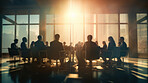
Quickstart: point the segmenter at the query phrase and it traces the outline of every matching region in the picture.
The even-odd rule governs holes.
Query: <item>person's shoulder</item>
[[[25,43],[21,42],[21,46],[22,45]]]
[[[35,44],[38,43],[38,40],[34,42]]]
[[[11,45],[13,44],[15,43],[11,43]]]
[[[41,41],[39,42],[43,43],[45,42]]]
[[[51,41],[50,44],[52,44],[56,41]]]
[[[126,42],[122,42],[125,44],[126,44]]]
[[[63,44],[61,42],[58,43]]]
[[[54,43],[56,41],[52,41],[49,43]]]

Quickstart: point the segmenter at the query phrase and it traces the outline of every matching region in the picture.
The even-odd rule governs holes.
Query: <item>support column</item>
[[[0,13],[0,57],[2,57],[2,15]]]
[[[43,9],[41,9],[40,14],[40,21],[39,34],[42,35],[44,43],[45,41],[46,43],[46,17],[45,10]]]
[[[136,12],[132,9],[131,9],[128,14],[129,28],[129,46],[130,50],[129,54],[130,52],[129,57],[138,57],[138,49],[137,46],[138,48],[137,39],[137,25],[136,21],[137,23],[136,16]]]

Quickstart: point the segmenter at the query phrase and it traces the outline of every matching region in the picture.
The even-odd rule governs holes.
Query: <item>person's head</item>
[[[14,43],[17,44],[18,43],[18,39],[14,39]]]
[[[114,41],[113,37],[111,36],[109,37],[108,38],[109,43],[110,42]]]
[[[34,44],[36,42],[32,41],[31,44]]]
[[[106,45],[106,42],[104,41],[101,43],[104,45]]]
[[[92,41],[92,37],[93,39],[92,35],[88,35],[87,38],[88,41]]]
[[[70,42],[70,46],[74,45],[72,44],[74,43]]]
[[[94,42],[98,45],[98,41]]]
[[[25,37],[23,37],[22,40],[23,42],[27,42],[27,38]]]
[[[122,42],[124,41],[124,37],[120,37],[119,41]]]
[[[38,35],[38,40],[42,41],[40,40],[42,40],[42,36],[40,35]]]
[[[66,42],[63,42],[63,45],[66,45]]]
[[[55,36],[55,40],[59,40],[60,36],[61,35],[57,34]]]
[[[34,45],[36,43],[33,41],[32,40],[31,45]]]
[[[46,43],[46,46],[48,46],[48,41],[44,42]]]

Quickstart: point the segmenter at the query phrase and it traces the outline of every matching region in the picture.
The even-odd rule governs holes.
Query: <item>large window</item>
[[[15,38],[17,38],[19,40],[17,45],[19,48],[22,41],[22,38],[25,37],[28,39],[27,44],[28,48],[29,46],[31,42],[31,41],[35,41],[37,40],[37,36],[39,33],[39,15],[33,15],[27,14],[29,15],[4,15],[4,16],[2,20],[3,27],[2,30],[3,31],[2,34],[2,39],[3,37],[2,44],[2,53],[8,53],[8,47],[11,47],[11,43],[13,43]]]
[[[147,31],[148,24],[147,26],[147,21],[146,17],[147,19],[147,14],[145,13],[138,13],[137,16],[137,38],[138,42],[137,40],[138,44],[138,53],[147,53],[147,48],[148,50],[147,43],[148,45],[147,40],[148,42],[147,36],[148,32]]]
[[[67,45],[69,45],[71,41],[73,44],[74,45],[78,42],[80,41],[83,42],[87,41],[87,37],[88,35],[92,35],[93,37],[93,41],[98,41],[99,45],[102,46],[102,41],[106,41],[108,44],[108,37],[111,36],[113,37],[117,45],[119,41],[119,36],[123,36],[125,38],[125,42],[126,42],[128,46],[128,14],[78,14],[70,16],[68,15],[61,15],[47,14],[46,17],[47,20],[45,21],[47,22],[46,29],[46,41],[51,42],[53,39],[54,41],[54,34],[60,34],[61,36],[60,41],[63,42],[65,41]]]
[[[147,38],[148,34],[147,36],[148,33],[147,30],[148,32],[147,27],[148,27],[147,22],[147,14],[145,13],[138,13],[137,16],[137,35],[138,49],[138,53],[147,53],[148,46],[147,48],[148,41],[147,43],[148,40]]]

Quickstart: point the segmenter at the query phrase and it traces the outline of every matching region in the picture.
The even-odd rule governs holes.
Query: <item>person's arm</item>
[[[64,50],[64,48],[62,44],[63,43],[60,43],[61,46],[61,50]]]
[[[84,51],[86,48],[86,43],[84,43],[82,50]]]

